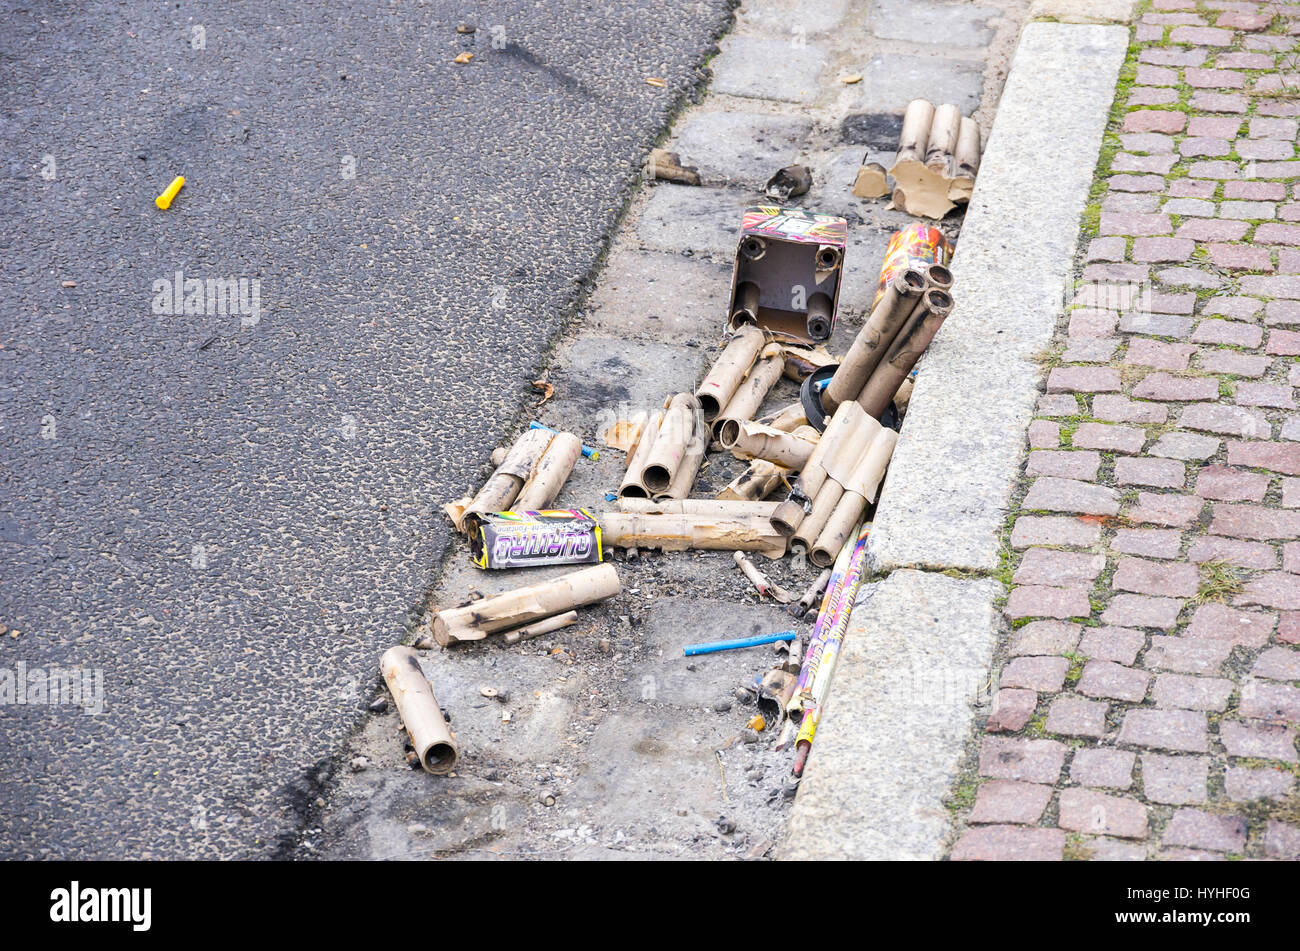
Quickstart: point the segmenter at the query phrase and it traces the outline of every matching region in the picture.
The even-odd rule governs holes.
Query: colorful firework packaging
[[[586,509],[558,509],[538,511],[481,513],[474,515],[470,538],[473,561],[476,566],[491,570],[524,567],[598,563],[602,561],[601,529],[595,519]]]
[[[801,774],[820,719],[865,568],[866,544],[870,529],[869,523],[863,523],[841,550],[836,567],[844,566],[832,599],[829,591],[818,618],[811,643],[792,700],[802,712],[796,743],[795,775]]]
[[[952,245],[938,228],[920,223],[916,223],[894,233],[887,247],[872,305],[872,310],[884,294],[886,289],[895,278],[911,266],[924,270],[925,266],[931,264],[947,265],[951,259],[953,251]]]
[[[733,331],[750,324],[802,341],[820,342],[829,339],[834,328],[847,236],[847,221],[842,217],[777,206],[756,206],[745,209],[733,275],[728,327]]]

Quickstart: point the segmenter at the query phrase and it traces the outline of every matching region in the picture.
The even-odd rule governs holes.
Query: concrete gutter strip
[[[939,856],[949,823],[942,800],[951,787],[968,736],[971,705],[983,689],[997,629],[994,602],[1001,586],[991,579],[961,580],[927,572],[902,570],[871,587],[855,607],[829,700],[793,810],[779,858],[798,860],[856,859],[921,860]]]
[[[942,801],[954,782],[999,632],[996,601],[1004,589],[993,579],[957,579],[930,571],[992,572],[998,568],[1000,536],[1025,450],[1022,436],[1034,412],[1042,369],[1036,358],[1050,343],[1070,283],[1079,230],[1129,34],[1127,27],[1033,22],[1025,28],[999,107],[954,259],[958,307],[925,357],[874,523],[868,553],[874,573],[887,575],[867,592],[854,613],[821,726],[792,812],[781,859],[936,859],[942,857],[950,821]]]
[[[994,122],[953,262],[957,306],[923,361],[900,441],[893,457],[868,548],[869,562],[878,574],[906,567],[990,572],[998,567],[999,538],[1024,451],[1022,438],[1035,409],[1041,369],[1035,359],[1049,346],[1071,276],[1079,229],[1129,33],[1127,27],[1033,23],[1026,26]]]

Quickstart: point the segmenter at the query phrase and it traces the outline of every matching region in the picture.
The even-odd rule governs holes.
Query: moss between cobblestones
[[[1071,833],[1067,835],[1062,858],[1067,861],[1087,861],[1093,858],[1094,852],[1084,836],[1078,833]]]
[[[965,813],[973,806],[981,780],[978,776],[969,775],[959,779],[943,802],[945,807],[952,813]]]
[[[1126,59],[1120,70],[1115,95],[1094,172],[1094,180],[1089,192],[1089,198],[1081,219],[1081,244],[1098,235],[1100,223],[1101,203],[1107,191],[1107,181],[1115,154],[1121,150],[1120,131],[1124,117],[1127,113],[1127,99],[1136,78],[1139,48],[1131,43]],[[1150,4],[1143,3],[1139,9],[1144,8]]]

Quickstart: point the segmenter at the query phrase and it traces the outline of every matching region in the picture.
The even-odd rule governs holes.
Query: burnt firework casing
[[[733,331],[749,323],[805,341],[820,342],[829,339],[834,330],[847,236],[846,218],[794,208],[756,206],[745,209],[733,273],[728,328]]]

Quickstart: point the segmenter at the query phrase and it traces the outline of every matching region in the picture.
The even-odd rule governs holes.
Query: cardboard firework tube
[[[751,281],[746,281],[739,284],[736,291],[736,305],[730,316],[729,323],[729,329],[734,330],[747,326],[756,325],[757,321],[760,292],[759,286]]]
[[[709,430],[702,420],[697,420],[696,431],[684,454],[681,462],[673,476],[667,490],[661,493],[654,494],[653,499],[660,500],[685,499],[690,493],[705,457],[709,440]]]
[[[734,551],[733,559],[742,572],[753,585],[760,596],[769,596],[779,603],[786,604],[795,599],[786,590],[770,581],[764,573],[741,551]]]
[[[763,500],[788,480],[790,471],[763,459],[754,459],[746,470],[718,493],[717,500],[754,501]]]
[[[828,426],[819,445],[823,450],[811,459],[801,474],[800,481],[808,501],[812,501],[828,477],[838,481],[842,485],[846,484],[859,458],[883,427],[877,419],[867,416],[853,400],[839,407],[832,419],[833,426]]]
[[[950,270],[945,264],[933,263],[925,266],[924,271],[925,275],[926,289],[933,287],[946,291],[950,290],[954,282],[953,276]]]
[[[962,122],[962,114],[956,105],[946,104],[936,108],[927,142],[925,161],[926,167],[949,179],[953,177],[955,162],[954,158]]]
[[[805,408],[799,400],[784,407],[775,413],[763,417],[758,420],[761,424],[784,431],[790,432],[801,426],[808,425]]]
[[[839,246],[822,244],[818,248],[815,259],[816,269],[821,270],[832,270],[840,265],[842,258],[842,250]]]
[[[782,721],[786,714],[786,708],[797,686],[797,673],[789,671],[782,667],[776,667],[766,672],[760,682],[757,703],[759,711],[771,725]]]
[[[441,711],[431,686],[421,669],[414,650],[408,647],[398,646],[385,651],[381,659],[381,673],[393,697],[403,724],[425,771],[435,775],[446,775],[455,768],[458,755],[458,745]]]
[[[793,616],[800,618],[804,616],[827,586],[832,574],[832,569],[827,568],[814,581],[798,600],[789,606],[789,611]]]
[[[844,493],[843,487],[833,479],[827,479],[820,488],[812,502],[811,509],[804,517],[792,538],[791,544],[792,550],[810,552],[835,509]]]
[[[892,281],[901,273],[909,268],[925,269],[931,263],[946,264],[952,259],[952,245],[938,228],[918,222],[894,233],[889,241],[879,274],[871,308],[875,308],[883,297]]]
[[[734,393],[724,409],[712,422],[712,435],[726,448],[730,448],[738,435],[740,423],[753,419],[772,386],[781,378],[784,364],[784,355],[781,347],[774,344],[764,348],[758,361]]]
[[[936,110],[932,103],[923,99],[916,99],[908,103],[904,117],[895,164],[907,160],[923,162],[926,155],[930,132]]]
[[[810,506],[827,475],[823,463],[829,451],[840,443],[851,430],[867,426],[870,435],[874,435],[871,425],[876,420],[869,420],[855,402],[850,401],[839,405],[820,437],[816,448],[804,466],[789,498],[778,507],[772,518],[773,527],[784,536],[792,536],[799,528],[805,516],[805,503]]]
[[[824,340],[830,336],[832,324],[832,301],[828,294],[818,292],[811,295],[808,299],[806,309],[806,331],[809,338],[815,340]]]
[[[500,466],[505,460],[509,451],[507,447],[498,447],[491,452],[490,460],[494,468]]]
[[[692,394],[683,393],[673,396],[669,403],[641,475],[642,484],[652,495],[666,492],[683,460],[688,446],[695,435],[697,425],[696,416],[699,405],[698,401]]]
[[[893,399],[893,402],[900,414],[905,414],[913,392],[914,386],[914,377],[910,375],[900,386]]]
[[[830,566],[859,523],[869,503],[874,501],[899,435],[891,429],[883,429],[871,444],[855,468],[852,479],[811,549],[809,559],[820,568]]]
[[[621,499],[616,502],[616,508],[621,512],[636,514],[681,515],[699,515],[718,518],[757,517],[770,517],[777,504],[776,502],[749,501],[732,501],[713,499],[684,499],[655,501],[640,499]]]
[[[739,386],[763,348],[765,339],[762,331],[755,326],[746,326],[737,330],[695,392],[705,421],[712,422],[723,410]]]
[[[841,496],[825,526],[809,550],[809,560],[818,567],[827,568],[832,565],[839,550],[835,545],[842,547],[845,541],[859,523],[866,509],[867,501],[863,496],[854,491],[845,491]]]
[[[823,409],[832,413],[841,403],[853,400],[863,387],[895,336],[911,314],[925,289],[926,277],[924,272],[915,268],[908,268],[898,275],[888,286],[884,295],[875,307],[822,394],[821,400]]]
[[[562,432],[553,436],[549,445],[538,461],[532,475],[524,485],[511,508],[516,511],[535,511],[549,508],[560,492],[582,452],[583,445],[580,438],[570,432]]]
[[[739,433],[735,442],[730,448],[733,454],[742,459],[756,458],[765,460],[789,469],[802,469],[816,447],[819,434],[811,426],[800,427],[788,433],[750,421],[740,424]]]
[[[774,532],[767,517],[756,515],[743,516],[694,514],[652,514],[607,512],[597,515],[606,543],[618,547],[655,548],[665,551],[679,551],[693,549],[708,550],[758,551],[770,558],[779,558],[785,553],[786,539]]]
[[[435,616],[433,630],[435,640],[443,647],[465,641],[480,640],[490,634],[525,626],[539,620],[620,594],[621,586],[617,573],[612,564],[604,563],[562,575],[548,582],[543,582],[472,602],[464,607],[442,610]],[[603,519],[598,519],[603,529]]]
[[[543,430],[530,429],[521,434],[509,450],[504,460],[496,469],[463,512],[457,528],[463,530],[466,516],[480,512],[495,512],[509,510],[532,472],[539,457],[544,453],[552,438],[552,434]]]
[[[857,469],[863,456],[884,431],[884,427],[875,419],[865,418],[861,424],[846,431],[841,439],[836,440],[823,458],[821,464],[827,479],[838,482],[842,487],[851,488],[856,484],[855,480]]]
[[[978,123],[972,118],[962,117],[954,156],[955,160],[954,174],[957,179],[967,179],[973,184],[979,168],[981,153],[981,133]]]
[[[620,498],[629,497],[648,498],[650,493],[641,480],[645,465],[651,451],[664,417],[663,411],[657,411],[642,428],[637,445],[629,457],[628,467],[618,492]]]
[[[503,637],[504,643],[511,645],[558,630],[576,623],[578,619],[578,613],[572,610],[522,627],[505,633]]]
[[[873,373],[856,400],[867,414],[876,417],[885,411],[898,388],[907,377],[926,348],[934,338],[952,308],[952,298],[948,293],[937,288],[926,291],[922,303],[892,345],[885,358]]]

